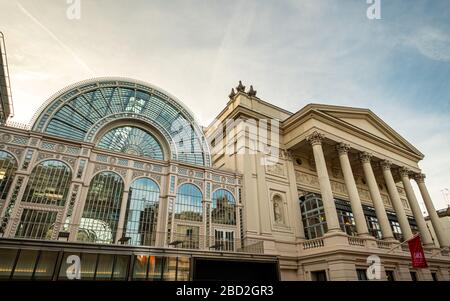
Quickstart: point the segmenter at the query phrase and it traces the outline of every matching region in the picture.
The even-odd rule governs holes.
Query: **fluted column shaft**
[[[333,196],[325,159],[323,152],[322,145],[323,135],[317,132],[313,132],[307,139],[310,143],[313,149],[314,159],[315,161],[318,178],[321,194],[323,204],[325,213],[328,230],[328,232],[336,232],[341,231],[338,218],[335,204]]]
[[[425,221],[424,217],[422,213],[410,181],[410,171],[404,168],[401,168],[400,173],[404,189],[411,209],[420,232],[422,241],[425,247],[433,247],[433,242]]]
[[[390,198],[396,214],[403,236],[404,240],[410,239],[413,235],[401,200],[391,171],[391,163],[388,161],[384,161],[380,164],[382,169],[384,177]]]
[[[390,224],[387,215],[376,180],[373,171],[371,164],[371,159],[372,155],[364,152],[360,155],[361,160],[366,181],[368,185],[371,197],[376,213],[377,218],[382,232],[383,239],[392,239],[394,238]]]
[[[417,183],[420,191],[427,210],[433,226],[435,232],[438,240],[441,247],[445,247],[450,246],[446,239],[443,227],[442,228],[441,222],[432,201],[424,181],[425,181],[425,174],[418,174],[414,177]]]
[[[349,146],[342,143],[337,146],[337,150],[339,155],[340,163],[344,178],[345,183],[351,206],[353,215],[355,219],[356,228],[358,235],[363,236],[368,235],[368,230],[362,205],[357,188],[348,155]]]

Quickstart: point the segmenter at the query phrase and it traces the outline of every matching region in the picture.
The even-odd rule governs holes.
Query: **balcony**
[[[171,248],[188,249],[212,251],[223,252],[251,253],[256,254],[264,254],[264,245],[262,240],[250,239],[249,238],[239,239],[228,238],[200,235],[195,235],[173,234],[169,246]]]

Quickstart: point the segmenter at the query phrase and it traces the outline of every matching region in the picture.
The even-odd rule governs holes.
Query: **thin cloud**
[[[31,20],[43,30],[61,46],[67,53],[71,55],[78,64],[92,77],[96,74],[69,46],[62,41],[51,31],[36,18],[22,5],[17,1],[16,0],[16,4],[21,11]]]

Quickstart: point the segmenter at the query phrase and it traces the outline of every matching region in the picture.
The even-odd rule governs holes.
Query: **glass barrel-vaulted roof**
[[[115,151],[129,154],[142,156],[154,159],[162,160],[164,159],[162,147],[153,135],[139,128],[127,126],[113,129],[108,132],[101,138],[97,144],[99,148]]]
[[[33,130],[64,138],[87,142],[95,142],[97,132],[110,123],[120,119],[133,120],[150,124],[152,129],[157,130],[167,143],[160,143],[151,135],[156,143],[161,146],[169,145],[171,159],[197,165],[210,166],[211,162],[209,148],[203,133],[190,112],[183,104],[174,97],[163,91],[149,84],[129,79],[117,78],[99,78],[75,84],[59,92],[48,100],[41,110],[33,117]],[[112,150],[121,151],[119,145],[129,143],[125,141],[112,146]],[[135,130],[133,133],[137,139],[138,131]]]

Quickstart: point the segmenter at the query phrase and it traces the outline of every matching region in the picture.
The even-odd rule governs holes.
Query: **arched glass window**
[[[76,240],[100,243],[113,243],[117,232],[121,203],[123,195],[124,185],[122,178],[118,174],[111,172],[101,172],[94,177],[91,182],[89,188],[81,221],[80,229]]]
[[[97,145],[99,148],[135,155],[142,156],[154,159],[162,160],[164,159],[162,147],[153,135],[139,128],[127,126],[113,129],[106,133],[100,140]]]
[[[39,163],[33,170],[31,174],[22,199],[22,202],[50,205],[64,206],[69,190],[72,176],[70,168],[64,162],[53,160],[50,160]]]
[[[126,216],[124,236],[132,238],[131,239],[130,243],[134,245],[142,245],[151,246],[155,244],[157,228],[157,222],[160,191],[158,185],[153,180],[146,178],[142,178],[134,181],[131,185],[129,193],[127,213]]]
[[[307,239],[312,239],[316,238],[321,237],[328,231],[327,227],[325,213],[322,200],[320,195],[312,193],[300,197],[300,205],[305,234]]]
[[[15,173],[17,170],[17,162],[14,157],[10,154],[4,151],[0,151],[0,202],[6,200],[8,192],[11,186]]]
[[[198,187],[192,184],[187,183],[182,185],[178,188],[176,201],[175,212],[175,219],[194,221],[202,221],[203,210],[202,203],[203,198],[202,193]]]
[[[231,225],[236,225],[236,205],[234,197],[229,191],[223,189],[219,189],[213,193],[212,202],[212,212],[211,210],[212,223]]]

